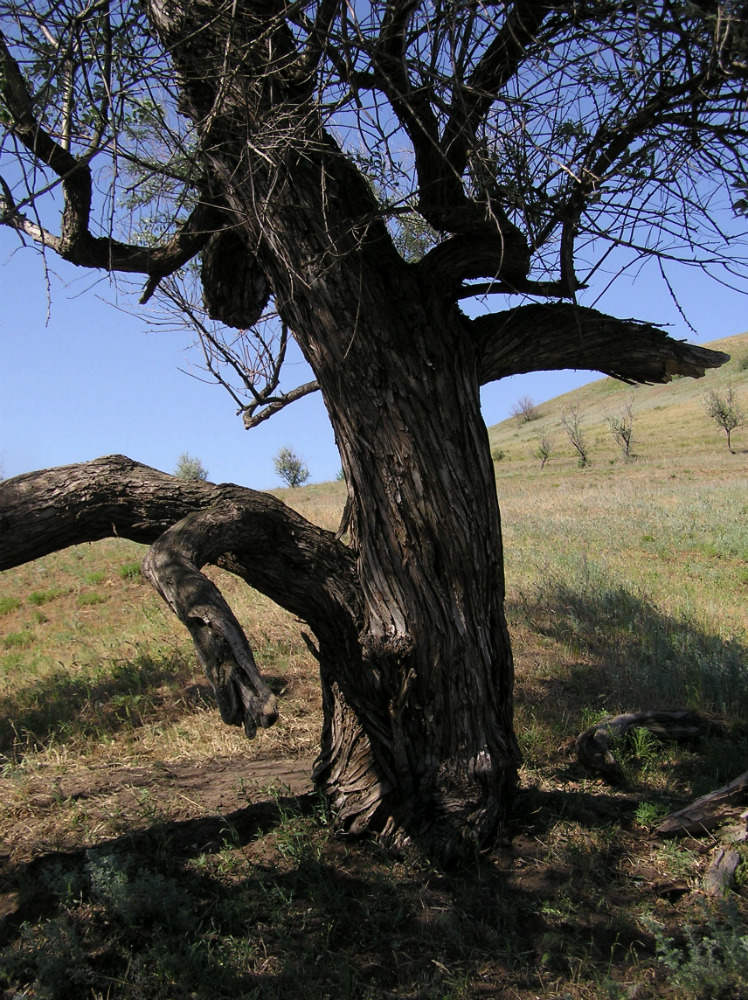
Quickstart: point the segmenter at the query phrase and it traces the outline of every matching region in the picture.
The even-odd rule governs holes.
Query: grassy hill
[[[138,573],[143,548],[117,539],[63,551],[0,576],[0,996],[58,1000],[221,1000],[231,998],[361,998],[365,1000],[471,1000],[479,998],[594,1000],[705,1000],[715,996],[748,997],[744,940],[748,938],[748,849],[737,846],[743,860],[735,888],[723,902],[704,894],[704,875],[721,842],[713,836],[664,842],[652,834],[660,816],[741,773],[748,755],[748,427],[736,432],[731,456],[723,433],[703,412],[704,391],[732,383],[748,410],[748,334],[714,343],[734,356],[728,366],[699,380],[633,389],[607,378],[540,406],[540,417],[522,425],[515,418],[490,429],[505,537],[508,617],[516,658],[516,723],[524,760],[514,823],[495,850],[457,871],[442,871],[417,856],[388,857],[369,841],[342,841],[334,835],[308,780],[322,721],[315,663],[302,639],[300,623],[226,573],[211,571],[246,629],[261,669],[281,702],[280,722],[251,741],[223,726],[186,634]],[[574,757],[574,735],[607,713],[682,706],[715,714],[722,727],[692,746],[666,745],[644,735],[615,748],[626,774],[626,787],[612,788],[585,772]],[[287,502],[327,529],[338,526],[345,486],[333,482],[281,493]],[[583,414],[592,465],[580,469],[559,419],[575,403]],[[636,460],[624,461],[605,420],[631,400]],[[543,433],[555,443],[544,470],[531,451]]]
[[[564,470],[576,464],[577,456],[562,425],[562,417],[575,406],[582,417],[581,425],[590,447],[590,456],[599,473],[602,465],[621,461],[621,453],[609,429],[607,418],[618,416],[623,406],[630,405],[633,413],[633,452],[648,462],[678,463],[681,459],[702,463],[717,458],[715,469],[728,464],[721,461],[727,451],[725,433],[705,414],[704,397],[711,390],[722,392],[731,384],[748,412],[748,332],[704,345],[730,354],[731,360],[720,369],[708,371],[703,379],[677,378],[665,385],[631,386],[611,378],[603,378],[538,406],[538,418],[527,422],[511,418],[488,429],[492,451],[503,451],[501,476],[528,472],[527,465],[539,464],[533,455],[540,437],[546,436],[553,445],[550,463]],[[733,433],[733,448],[748,451],[748,424]]]

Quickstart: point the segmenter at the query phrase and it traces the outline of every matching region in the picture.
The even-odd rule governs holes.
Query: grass
[[[416,856],[384,854],[374,842],[337,839],[307,779],[319,740],[320,704],[315,665],[292,617],[224,572],[210,570],[248,632],[261,669],[281,702],[281,719],[251,742],[222,725],[186,635],[139,573],[144,549],[119,539],[77,547],[0,575],[0,991],[10,997],[109,1000],[259,998],[446,998],[699,1000],[703,997],[748,998],[748,850],[729,898],[713,901],[701,889],[714,847],[710,838],[662,842],[652,833],[664,814],[744,771],[748,747],[748,641],[747,429],[736,430],[734,457],[700,406],[705,386],[724,377],[746,394],[748,338],[734,338],[732,371],[635,391],[634,461],[623,461],[604,419],[633,390],[604,380],[573,395],[587,413],[591,468],[580,469],[560,440],[542,472],[530,449],[539,431],[550,433],[565,401],[542,405],[537,419],[520,426],[515,419],[490,431],[506,541],[508,613],[516,657],[517,729],[524,756],[516,818],[501,844],[473,864],[445,872]],[[628,784],[616,791],[589,777],[574,760],[573,736],[610,712],[694,707],[720,716],[724,728],[693,746],[663,746],[639,730],[616,747]],[[346,487],[337,481],[279,494],[326,529],[338,528]]]

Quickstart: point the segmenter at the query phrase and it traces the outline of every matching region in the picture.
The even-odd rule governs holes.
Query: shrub
[[[118,570],[119,576],[124,580],[133,580],[139,578],[141,575],[141,563],[133,561],[121,565]]]
[[[632,458],[631,445],[634,418],[632,405],[630,403],[622,404],[619,415],[607,416],[606,420],[611,433],[619,446],[626,460]]]
[[[29,595],[28,600],[32,605],[39,606],[65,595],[68,591],[62,588],[52,588],[45,591],[34,591]]]
[[[522,396],[515,404],[511,411],[512,415],[521,423],[526,423],[538,418],[540,414],[537,406],[530,396]]]
[[[0,597],[0,616],[8,614],[20,607],[21,603],[18,598],[11,596]]]
[[[590,464],[587,446],[581,426],[584,414],[577,406],[572,406],[561,416],[561,422],[566,431],[571,443],[578,455],[578,464],[581,469]]]
[[[541,471],[549,459],[553,449],[553,443],[547,436],[541,435],[538,440],[538,442],[533,454],[540,462]]]

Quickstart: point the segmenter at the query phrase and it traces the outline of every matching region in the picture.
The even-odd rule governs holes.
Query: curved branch
[[[197,521],[201,539],[200,557],[232,572],[292,613],[304,619],[321,639],[341,626],[341,619],[356,624],[360,615],[360,598],[356,582],[355,555],[330,532],[319,529],[273,496],[232,484],[219,485],[178,479],[116,454],[85,463],[24,474],[0,483],[0,569],[7,569],[74,544],[119,536],[150,545],[184,518],[198,512],[206,516],[206,522]],[[210,540],[204,536],[211,521],[215,526]]]
[[[356,635],[361,625],[360,597],[356,587],[354,555],[330,533],[315,527],[274,497],[234,485],[180,480],[120,456],[109,456],[92,462],[26,474],[0,484],[0,568],[8,568],[68,546],[115,535],[153,544],[142,570],[190,632],[200,661],[214,689],[224,723],[243,726],[248,737],[273,724],[278,715],[276,699],[259,674],[245,634],[217,587],[199,569],[208,562],[224,567],[308,622],[322,642],[334,643],[342,634]]]
[[[253,738],[258,727],[267,728],[275,722],[278,715],[276,699],[261,677],[245,634],[217,587],[198,568],[217,556],[229,542],[224,532],[232,527],[234,509],[221,507],[193,513],[165,532],[153,545],[143,563],[143,572],[191,634],[198,656],[215,692],[222,720],[228,725],[243,725],[248,738]],[[222,540],[218,552],[214,552],[218,537]]]
[[[700,379],[707,369],[719,367],[729,360],[729,355],[672,339],[666,332],[645,322],[616,318],[591,309],[565,303],[528,305],[478,318],[471,324],[483,342],[483,353],[479,371],[480,383],[484,384],[511,375],[543,370],[580,369],[600,372],[630,383],[666,383],[678,374]]]

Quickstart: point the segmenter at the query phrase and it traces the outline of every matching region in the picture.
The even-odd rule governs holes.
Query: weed
[[[107,599],[107,597],[96,592],[91,592],[78,595],[77,600],[77,605],[80,607],[84,607],[93,606],[105,603]]]
[[[692,880],[695,876],[699,856],[693,851],[683,846],[676,841],[668,841],[657,850],[656,855],[658,861],[663,864],[669,876],[676,879]]]
[[[640,727],[626,731],[620,738],[611,740],[611,749],[622,770],[627,783],[631,784],[655,770],[662,763],[663,751],[661,742],[648,730]]]
[[[637,823],[645,829],[650,830],[657,826],[660,822],[670,810],[662,804],[649,801],[643,801],[638,804],[635,814],[635,819]]]
[[[30,646],[34,643],[35,639],[33,632],[25,631],[12,632],[3,637],[3,645],[6,649],[21,648],[26,648]]]
[[[193,916],[184,904],[184,894],[176,881],[148,868],[137,865],[134,858],[102,850],[91,849],[87,852],[86,873],[88,877],[93,898],[103,903],[110,913],[124,921],[128,926],[135,927],[156,923],[175,929],[186,931],[196,923]]]
[[[17,597],[9,596],[0,597],[0,616],[8,614],[16,610],[21,606],[21,602]]]
[[[0,984],[9,986],[15,982],[24,981],[31,985],[36,1000],[73,1000],[88,993],[88,988],[94,979],[93,972],[87,961],[85,952],[77,926],[69,916],[63,915],[34,926],[23,925],[17,948],[5,948],[0,953]]]
[[[691,923],[683,925],[677,940],[667,933],[664,925],[650,918],[647,923],[654,932],[658,960],[668,969],[668,979],[679,989],[678,1000],[745,1000],[748,996],[748,928],[735,908],[725,903],[719,916],[706,913],[704,923],[697,925]]]
[[[90,585],[96,585],[104,581],[107,576],[106,572],[102,570],[95,570],[84,573],[83,580]]]
[[[135,580],[141,578],[141,562],[130,561],[121,565],[118,570],[119,577],[125,580]]]
[[[33,605],[39,606],[58,599],[69,593],[69,589],[60,587],[56,587],[45,590],[36,590],[30,593],[27,600]]]

